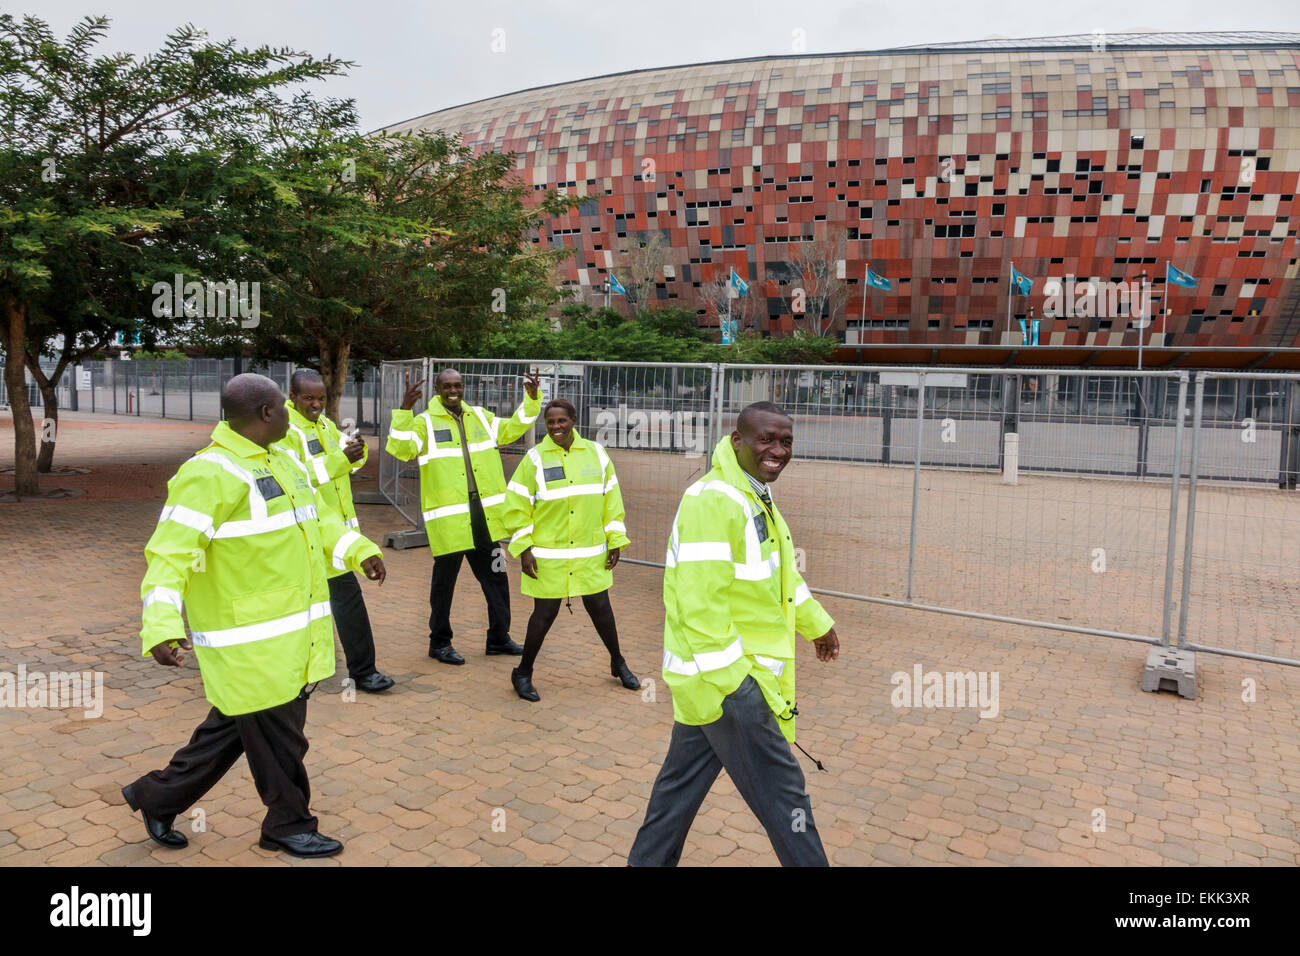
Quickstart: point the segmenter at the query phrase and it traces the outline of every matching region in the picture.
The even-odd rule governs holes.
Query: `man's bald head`
[[[773,402],[763,401],[751,404],[742,410],[737,419],[736,430],[745,434],[752,434],[756,426],[765,416],[774,415],[792,421],[791,417],[781,408]]]
[[[463,379],[460,373],[454,368],[446,368],[439,372],[434,381],[434,389],[444,408],[457,415],[461,413],[461,404],[465,389]]]
[[[221,390],[221,408],[231,429],[252,441],[265,447],[283,438],[287,430],[287,411],[284,407],[285,398],[278,385],[266,376],[245,372],[230,379]]]
[[[290,386],[291,394],[302,392],[305,386],[323,385],[323,379],[319,372],[312,369],[299,369],[292,374],[290,381]]]

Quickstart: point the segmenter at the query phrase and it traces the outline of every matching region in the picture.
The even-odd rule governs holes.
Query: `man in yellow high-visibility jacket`
[[[838,658],[839,644],[832,620],[812,595],[795,565],[794,549],[787,525],[771,500],[769,488],[792,458],[793,421],[773,403],[761,401],[742,410],[734,432],[716,445],[712,469],[684,493],[671,531],[664,578],[665,628],[664,679],[673,694],[674,721],[670,745],[628,860],[630,865],[677,865],[693,818],[722,768],[762,823],[782,865],[826,865],[827,861],[812,815],[803,775],[789,745],[794,739],[795,696],[794,685],[796,631],[814,642],[821,662]]]
[[[462,559],[467,559],[483,591],[488,606],[487,654],[521,655],[524,649],[510,638],[509,588],[503,550],[497,543],[508,536],[504,524],[506,481],[498,448],[519,438],[532,427],[542,407],[537,374],[524,374],[527,397],[509,419],[497,418],[487,409],[465,403],[463,377],[454,369],[443,369],[434,380],[436,393],[423,413],[413,416],[411,411],[421,396],[423,380],[407,385],[401,408],[393,410],[386,450],[400,461],[417,459],[420,467],[421,509],[430,548],[434,556],[430,593],[429,656],[443,663],[461,665],[465,660],[451,645],[450,607]]]
[[[121,791],[131,809],[142,811],[149,838],[168,848],[184,847],[188,840],[171,825],[224,775],[241,754],[246,755],[257,789],[268,810],[261,827],[261,846],[303,857],[331,856],[342,850],[341,842],[322,836],[309,810],[310,788],[303,760],[308,746],[304,731],[307,699],[315,684],[333,674],[335,660],[326,565],[362,571],[381,583],[387,575],[378,547],[328,513],[319,513],[316,494],[302,464],[275,446],[288,429],[288,414],[280,388],[263,376],[243,373],[228,381],[220,396],[226,419],[213,430],[212,443],[183,464],[169,483],[167,502],[145,550],[148,566],[142,585],[142,650],[165,666],[181,666],[182,650],[194,647],[211,712],[165,769],[141,776]],[[183,610],[191,631],[187,640]]]
[[[345,444],[337,425],[323,414],[326,402],[325,385],[319,373],[309,369],[294,371],[290,380],[289,427],[285,437],[277,445],[294,455],[305,467],[319,495],[321,508],[329,510],[348,528],[359,529],[351,488],[351,476],[365,465],[368,455],[367,445],[359,435],[352,435]],[[354,574],[350,570],[331,567],[327,568],[332,614],[345,655],[349,675],[356,687],[369,693],[383,692],[393,686],[393,679],[377,670],[375,644],[364,597]]]

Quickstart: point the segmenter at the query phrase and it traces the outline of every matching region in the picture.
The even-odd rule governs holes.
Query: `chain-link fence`
[[[659,566],[680,493],[707,469],[710,451],[746,404],[761,400],[776,401],[795,419],[795,456],[773,493],[794,534],[803,570],[814,590],[869,601],[1147,642],[1189,646],[1300,664],[1293,623],[1300,598],[1293,571],[1300,556],[1300,497],[1290,494],[1300,470],[1300,376],[1064,370],[1009,371],[856,367],[682,366],[617,363],[432,360],[385,364],[383,394],[388,409],[400,405],[403,375],[426,379],[426,396],[439,369],[455,366],[466,380],[466,400],[509,416],[523,396],[521,372],[530,364],[542,373],[545,393],[568,398],[578,407],[580,432],[606,445],[619,473],[633,543],[627,558]],[[419,469],[381,455],[385,494],[419,527]],[[512,473],[522,447],[502,456],[506,474]]]

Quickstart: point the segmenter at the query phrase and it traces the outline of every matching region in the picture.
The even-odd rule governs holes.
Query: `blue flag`
[[[1192,289],[1196,288],[1196,280],[1193,276],[1178,269],[1167,263],[1167,269],[1166,280],[1168,284],[1182,287]]]
[[[874,273],[868,266],[866,276],[867,284],[873,288],[885,291],[892,291],[892,282],[887,278]]]
[[[1034,281],[1022,273],[1011,263],[1011,281],[1017,293],[1025,296],[1029,295]]]
[[[626,296],[627,294],[626,290],[614,274],[610,273],[609,277],[610,287],[610,291],[613,293]]]
[[[738,296],[743,296],[747,295],[748,285],[736,272],[732,267],[730,274],[730,283],[736,289]]]

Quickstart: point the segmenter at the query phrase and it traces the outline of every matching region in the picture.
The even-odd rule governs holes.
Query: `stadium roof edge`
[[[372,129],[368,136],[445,112],[508,97],[577,84],[639,74],[729,64],[861,56],[873,56],[972,53],[982,52],[1093,51],[1093,34],[1067,36],[978,41],[889,48],[875,50],[788,54],[776,54],[633,69],[529,87],[448,106]],[[1300,33],[1215,32],[1201,33],[1174,32],[1166,33],[1117,33],[1104,35],[1107,47],[1128,50],[1230,49],[1239,50],[1290,47],[1300,49]],[[1217,38],[1200,41],[1184,39],[1161,41],[1157,39],[1124,40],[1136,37]],[[1246,40],[1246,36],[1271,38]]]
[[[888,364],[916,366],[1009,368],[1014,369],[1061,368],[1136,369],[1138,350],[1135,346],[1048,345],[1044,346],[960,344],[881,344],[839,345],[832,360],[839,364]],[[1143,368],[1150,371],[1177,370],[1280,372],[1300,372],[1300,348],[1186,346],[1148,347],[1143,350]]]

